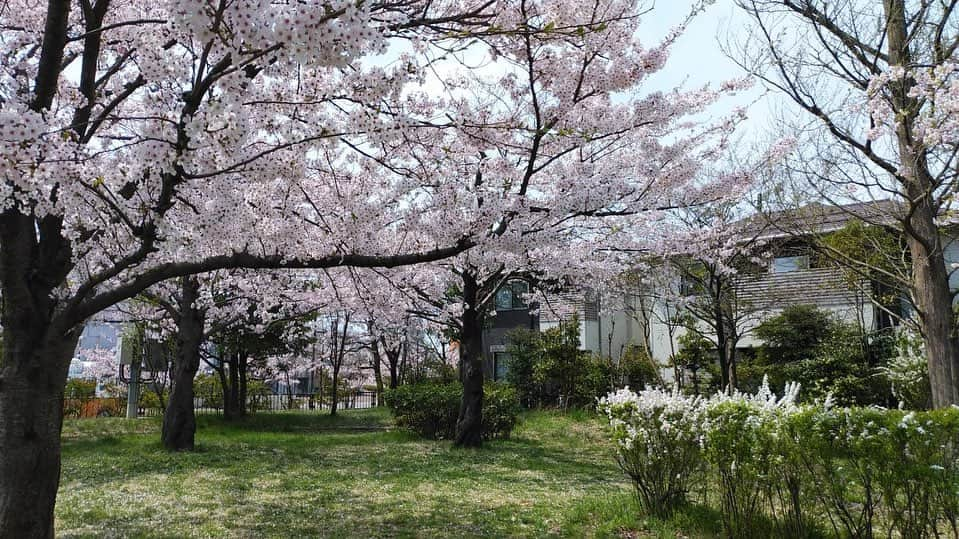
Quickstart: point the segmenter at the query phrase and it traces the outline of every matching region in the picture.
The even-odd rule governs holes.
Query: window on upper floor
[[[810,260],[808,255],[796,255],[792,256],[777,257],[773,260],[772,269],[772,273],[786,273],[809,269],[810,267]]]
[[[529,285],[524,281],[516,280],[505,283],[497,292],[495,298],[495,306],[497,311],[519,310],[526,309],[527,305],[522,297],[529,292]]]

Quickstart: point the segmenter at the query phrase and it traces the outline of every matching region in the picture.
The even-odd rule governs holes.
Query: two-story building
[[[814,238],[842,229],[853,220],[880,226],[892,225],[897,207],[890,200],[841,206],[811,205],[795,210],[754,218],[754,224],[743,227],[744,233],[764,247],[763,264],[734,278],[735,294],[740,307],[751,311],[741,318],[737,346],[743,352],[763,344],[751,334],[756,326],[791,305],[811,305],[831,312],[838,318],[871,331],[896,325],[898,319],[909,315],[910,307],[904,291],[895,291],[899,299],[878,309],[873,300],[878,283],[853,276],[816,252]],[[665,263],[645,270],[663,272],[660,286],[671,290],[653,290],[648,294],[625,290],[620,298],[600,298],[591,294],[558,294],[531,310],[518,298],[529,290],[523,281],[513,281],[497,295],[496,312],[484,334],[483,344],[488,366],[486,374],[491,379],[501,379],[505,373],[509,330],[519,327],[540,330],[555,326],[575,314],[580,321],[581,349],[596,352],[617,360],[628,345],[647,346],[654,360],[662,366],[665,379],[671,379],[671,369],[664,367],[679,348],[679,339],[687,329],[674,322],[682,308],[682,301],[675,301],[677,295],[682,296],[684,288],[681,275]],[[954,233],[943,231],[943,244],[947,265],[959,264],[959,244]],[[953,272],[950,279],[954,289],[959,289],[959,272]]]

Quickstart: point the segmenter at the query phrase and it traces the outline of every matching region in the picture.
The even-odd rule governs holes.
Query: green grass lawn
[[[460,450],[443,441],[423,441],[404,431],[391,430],[386,410],[344,411],[339,417],[299,414],[263,414],[233,425],[211,417],[200,417],[197,452],[169,453],[158,444],[159,420],[85,419],[65,422],[63,469],[57,507],[57,534],[63,537],[107,536],[332,537],[538,537],[542,536],[661,537],[713,537],[720,531],[719,516],[695,505],[667,522],[645,520],[640,514],[627,481],[618,468],[599,419],[586,414],[531,413],[524,416],[510,440],[491,442],[479,450]]]

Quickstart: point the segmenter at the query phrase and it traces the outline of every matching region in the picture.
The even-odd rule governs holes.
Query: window
[[[527,305],[523,299],[523,295],[527,294],[529,290],[528,282],[516,280],[518,281],[510,281],[503,285],[497,292],[495,298],[495,307],[497,311],[518,310],[526,309]]]
[[[773,260],[773,273],[785,273],[809,269],[809,259],[808,255],[799,255],[795,256],[778,257]]]
[[[683,296],[695,296],[703,294],[703,287],[701,282],[697,279],[684,273],[680,278],[680,294]]]
[[[494,381],[504,381],[506,377],[508,369],[508,365],[510,357],[508,353],[504,352],[494,352],[493,356],[494,364],[494,368],[493,377]]]

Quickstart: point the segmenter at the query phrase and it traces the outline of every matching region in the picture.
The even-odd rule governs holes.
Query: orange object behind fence
[[[74,418],[113,417],[123,416],[124,406],[123,398],[93,398],[68,398],[64,399],[64,416]]]

